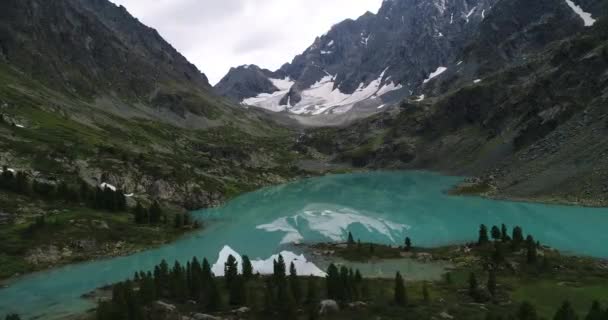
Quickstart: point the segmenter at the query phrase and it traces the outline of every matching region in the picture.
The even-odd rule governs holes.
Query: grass
[[[127,212],[113,213],[94,210],[88,208],[56,201],[34,199],[0,191],[0,204],[13,203],[6,207],[15,209],[16,223],[0,226],[0,280],[17,274],[21,274],[70,263],[83,261],[101,257],[123,255],[172,241],[188,230],[184,229],[175,229],[172,224],[174,211],[166,210],[169,221],[167,225],[152,226],[140,225],[134,223],[132,214]],[[27,258],[35,248],[46,250],[52,245],[59,249],[68,248],[73,254],[50,264],[45,263],[37,265],[27,262]],[[44,214],[46,223],[42,226],[34,226],[35,220],[40,214]],[[81,248],[76,244],[82,240],[93,241],[91,247]],[[109,228],[103,227],[104,222]]]

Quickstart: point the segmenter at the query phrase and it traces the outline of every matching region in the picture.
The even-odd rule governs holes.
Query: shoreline
[[[66,266],[77,265],[129,256],[140,252],[157,248],[174,242],[198,231],[204,232],[204,225],[202,229],[190,230],[178,234],[166,241],[147,246],[142,246],[132,250],[127,250],[116,255],[101,255],[80,261],[60,263],[47,268],[37,269],[33,271],[24,273],[6,278],[0,279],[0,290],[9,287],[10,284],[28,276],[59,269]],[[585,202],[572,202],[564,199],[550,198],[523,198],[503,196],[488,192],[482,193],[464,192],[458,190],[466,183],[462,182],[443,191],[448,195],[462,197],[476,197],[490,200],[545,205],[565,206],[604,209],[608,207],[595,205]],[[287,179],[282,183],[278,185],[285,184],[305,179],[312,179],[332,175],[337,175],[380,172],[403,172],[420,171],[456,177],[457,176],[439,171],[408,169],[410,170],[390,169],[369,169],[363,168],[359,169],[351,167],[347,170],[316,172],[309,172],[309,174],[295,178]],[[188,212],[193,212],[220,207],[232,200],[244,194],[251,192],[256,192],[255,191],[245,191],[221,200],[216,206],[190,211]],[[260,186],[257,190],[269,187],[278,186],[275,184]],[[582,256],[597,259],[601,258],[589,256]],[[450,246],[454,246],[459,244],[451,244]],[[437,248],[428,248],[430,250]]]

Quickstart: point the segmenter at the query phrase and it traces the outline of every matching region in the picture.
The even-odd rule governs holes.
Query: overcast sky
[[[254,64],[273,70],[277,69],[286,62],[290,62],[295,55],[302,52],[319,36],[327,32],[332,25],[348,18],[356,18],[368,11],[377,12],[383,0],[110,0],[126,7],[129,12],[145,24],[158,30],[161,35],[208,76],[212,84],[218,82],[231,67],[246,64]]]

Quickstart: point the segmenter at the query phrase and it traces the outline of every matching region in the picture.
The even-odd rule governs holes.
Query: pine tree
[[[473,273],[471,273],[469,279],[469,295],[472,297],[476,297],[478,290],[478,282],[475,274]]]
[[[150,220],[151,224],[157,224],[161,222],[161,217],[162,219],[163,214],[162,210],[158,201],[154,201],[152,205],[149,210]]]
[[[246,299],[247,295],[244,281],[242,277],[237,275],[231,282],[229,288],[229,301],[230,305],[235,306],[246,305]]]
[[[243,278],[246,280],[250,280],[253,276],[253,269],[252,264],[248,256],[246,255],[245,254],[242,258],[242,270]]]
[[[8,320],[19,320],[22,319],[18,316],[20,315],[14,314],[9,314],[11,315],[7,315],[5,319]]]
[[[406,291],[402,276],[398,271],[396,274],[395,280],[394,291],[394,301],[396,305],[401,306],[406,306],[407,304],[407,298]]]
[[[139,297],[143,304],[148,304],[154,301],[157,297],[155,285],[153,279],[147,275],[146,275],[141,279],[140,284]]]
[[[283,256],[279,254],[278,258],[279,259],[274,262],[274,270],[273,274],[274,278],[277,283],[283,283],[286,277],[286,267],[285,262]]]
[[[578,316],[576,314],[569,301],[565,301],[560,308],[556,313],[554,317],[554,320],[578,320]]]
[[[597,301],[593,301],[592,305],[586,317],[585,316],[585,320],[605,320],[606,318],[603,311],[602,310],[599,302]]]
[[[405,251],[411,251],[412,247],[411,239],[408,237],[406,237],[405,240]]]
[[[504,257],[503,248],[501,244],[502,243],[495,242],[494,246],[494,250],[492,254],[492,260],[497,264],[504,262]]]
[[[147,212],[147,210],[142,206],[140,202],[137,202],[136,206],[134,210],[135,220],[136,223],[140,224],[149,223],[149,218]]]
[[[509,239],[508,231],[506,226],[507,225],[503,224],[501,226],[501,240],[504,242],[508,241]]]
[[[230,288],[232,284],[232,283],[238,276],[238,263],[235,257],[231,255],[229,255],[226,262],[225,261],[224,272],[224,277],[228,288]]]
[[[520,320],[537,320],[538,318],[535,307],[531,304],[527,302],[523,302],[520,306],[517,313],[517,319]]]
[[[176,214],[174,217],[174,226],[176,229],[180,229],[184,227],[183,215],[179,214]]]
[[[349,269],[345,266],[341,266],[340,270],[339,289],[339,300],[344,301],[351,301],[352,297],[352,293],[349,280],[350,280],[349,273]]]
[[[530,235],[529,235],[526,240],[527,258],[527,263],[530,264],[535,264],[537,260],[537,247],[532,236]]]
[[[309,276],[309,277],[307,281],[307,291],[306,296],[305,303],[309,305],[316,305],[316,304],[319,299],[319,295],[318,290],[317,281],[314,276]]]
[[[500,240],[502,236],[502,232],[501,231],[498,227],[499,226],[493,226],[491,230],[491,235],[493,240],[496,241]]]
[[[333,263],[329,265],[327,272],[326,280],[327,298],[337,300],[340,293],[340,277],[338,269]]]
[[[492,296],[495,296],[496,294],[497,282],[496,278],[496,274],[494,270],[490,270],[489,273],[487,285],[488,290]]]
[[[298,305],[301,302],[302,296],[301,288],[297,274],[297,271],[293,262],[291,262],[290,266],[289,283],[291,290],[292,295],[295,300],[295,301]]]
[[[486,226],[482,224],[479,231],[478,245],[483,245],[489,242],[488,233],[487,227]]]
[[[513,229],[512,234],[512,240],[517,244],[518,244],[524,241],[523,232],[522,228],[518,226],[517,226]]]
[[[447,272],[445,275],[445,279],[447,284],[449,285],[453,284],[452,275],[451,277],[451,272]]]
[[[297,308],[294,296],[288,282],[282,282],[278,285],[278,289],[279,305],[279,310],[283,319],[294,319],[297,312]]]
[[[348,238],[347,242],[348,246],[353,246],[355,243],[353,236],[351,232],[348,233]]]
[[[208,290],[208,297],[206,301],[206,311],[213,312],[220,310],[222,304],[221,295],[217,284],[214,278],[212,276],[208,285],[209,289]]]

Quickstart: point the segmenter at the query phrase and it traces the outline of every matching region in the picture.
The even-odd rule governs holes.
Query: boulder
[[[338,303],[334,300],[324,300],[320,302],[320,307],[319,314],[323,315],[333,313],[341,311],[340,310]]]
[[[207,314],[206,314],[197,313],[192,315],[192,319],[197,320],[221,320],[221,318]]]
[[[348,308],[353,309],[363,309],[367,307],[369,305],[365,302],[361,301],[355,301],[357,302],[352,302],[348,304]]]

